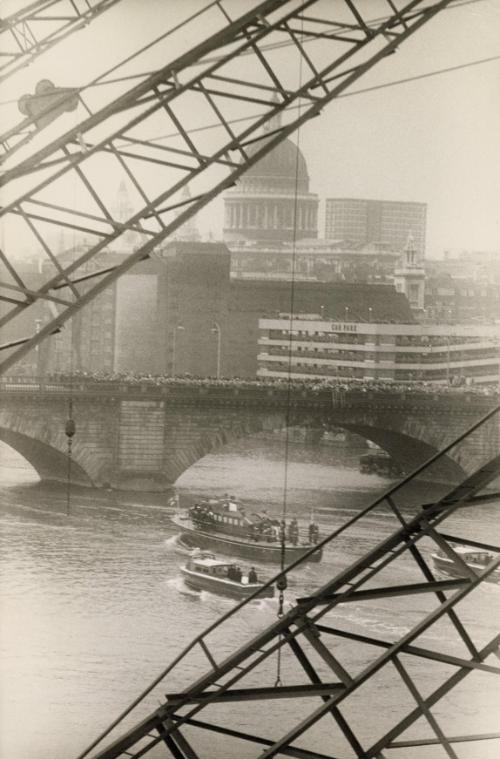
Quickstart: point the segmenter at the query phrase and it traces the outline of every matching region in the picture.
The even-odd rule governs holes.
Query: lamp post
[[[177,341],[176,339],[178,331],[184,330],[184,326],[177,324],[173,330],[172,337],[172,375],[175,376],[176,364],[176,345]]]
[[[39,379],[41,372],[41,361],[40,344],[37,344],[35,348],[36,360],[36,374]],[[35,334],[38,334],[40,331],[42,323],[42,318],[35,318]]]
[[[345,315],[345,319],[344,317],[345,322],[348,322],[349,320],[349,308],[347,305],[344,309]]]
[[[368,321],[371,322],[372,322],[373,309],[372,307],[368,307]]]
[[[211,330],[216,335],[217,341],[217,351],[216,355],[217,359],[216,370],[216,378],[219,379],[221,372],[221,330],[220,326],[218,322],[214,321]]]
[[[446,337],[447,353],[446,374],[446,378],[447,384],[449,387],[450,383],[450,336],[448,335]]]

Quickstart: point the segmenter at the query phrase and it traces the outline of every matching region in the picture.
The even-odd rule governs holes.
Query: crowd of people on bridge
[[[42,381],[46,384],[51,382],[58,383],[108,383],[156,387],[171,386],[204,387],[208,388],[219,387],[248,389],[259,388],[269,388],[303,390],[319,393],[330,389],[341,398],[351,392],[383,392],[413,394],[447,394],[457,395],[467,393],[484,396],[494,396],[499,394],[499,387],[495,383],[478,385],[470,384],[438,384],[426,381],[414,381],[405,383],[388,380],[370,380],[326,378],[322,379],[309,379],[259,378],[253,379],[234,377],[223,378],[209,377],[200,377],[187,374],[181,376],[144,374],[128,372],[84,371],[76,371],[72,373],[59,372],[46,375]],[[25,383],[30,378],[15,378]]]

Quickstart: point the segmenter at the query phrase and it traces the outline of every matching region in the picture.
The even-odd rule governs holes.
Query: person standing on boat
[[[248,583],[250,584],[254,584],[258,582],[258,577],[254,567],[251,567],[249,572],[248,575]]]
[[[283,518],[280,522],[279,529],[279,541],[284,544],[286,537],[286,523],[284,519]]]
[[[316,544],[319,540],[319,529],[317,525],[314,521],[312,521],[309,526],[309,539],[310,543]]]
[[[254,523],[250,526],[250,537],[253,541],[257,542],[259,540],[260,534],[260,530],[258,525]]]
[[[293,518],[290,523],[288,529],[288,538],[290,543],[295,546],[298,542],[299,533],[297,519]]]
[[[240,583],[241,583],[242,579],[242,572],[241,567],[237,566],[234,569],[234,581]]]

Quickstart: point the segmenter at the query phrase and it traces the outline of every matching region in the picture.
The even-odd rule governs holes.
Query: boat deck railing
[[[485,415],[466,431],[322,539],[301,557],[278,572],[261,587],[266,588],[279,583],[307,561],[315,553],[328,547],[374,513],[389,515],[387,536],[380,542],[380,535],[374,535],[366,552],[340,571],[324,586],[306,598],[301,599],[283,616],[288,618],[286,630],[309,610],[322,605],[318,617],[353,593],[368,599],[373,591],[358,589],[394,560],[408,551],[428,581],[434,580],[415,548],[416,541],[428,536],[449,555],[450,549],[448,541],[485,548],[494,552],[500,551],[498,547],[439,532],[435,528],[457,508],[485,503],[500,496],[500,487],[495,488],[500,469],[499,441],[500,437],[500,405]],[[228,624],[261,594],[260,587],[195,636],[158,675],[77,758],[82,759],[115,735],[115,730],[136,713],[138,707],[150,698],[159,685],[183,668],[188,656],[197,650],[210,667],[208,674],[184,692],[186,698],[181,704],[192,703],[188,695],[205,691],[208,685],[214,686],[202,703],[198,703],[187,716],[177,717],[177,726],[190,719],[204,704],[221,697],[225,690],[254,665],[244,663],[252,652],[260,661],[279,649],[280,643],[273,639],[283,622],[281,617],[262,634],[240,648],[235,644],[235,654],[217,665],[218,656],[209,638]],[[97,753],[95,757],[142,756],[163,738],[150,734],[165,717],[165,705],[140,723],[136,733],[129,731],[124,739],[115,740],[110,747]],[[479,577],[473,577],[464,563],[465,578],[433,583],[432,590],[436,593],[461,587],[469,579],[474,584],[483,580],[500,565],[500,557],[486,567]],[[432,496],[425,505],[415,500],[414,486],[416,478],[422,478],[431,483]],[[141,735],[152,742],[137,753],[130,753],[130,747]],[[222,685],[220,680],[236,667],[241,673]],[[449,484],[445,496],[442,482],[447,476]],[[419,592],[423,589],[416,583],[409,592]],[[458,466],[463,470],[462,478],[457,477]]]

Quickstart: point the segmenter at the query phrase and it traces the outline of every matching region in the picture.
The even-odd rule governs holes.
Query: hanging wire
[[[67,465],[66,510],[67,517],[70,515],[71,489],[72,451],[72,447],[73,437],[76,431],[76,426],[73,417],[73,399],[71,394],[70,396],[68,406],[68,418],[65,424],[65,433],[67,437]]]
[[[70,516],[71,500],[71,485],[73,454],[73,440],[76,430],[76,424],[73,415],[73,386],[74,364],[74,346],[75,324],[71,319],[71,330],[68,330],[69,334],[69,345],[70,369],[69,386],[68,415],[65,425],[65,434],[67,438],[67,464],[66,487],[66,515]],[[73,186],[73,201],[75,209],[77,206],[77,177],[74,175]],[[73,230],[73,235],[72,244],[74,249],[77,243],[76,238],[76,230]],[[75,115],[75,121],[78,122],[80,108],[77,108]],[[75,318],[80,319],[82,314],[77,314]],[[83,105],[80,101],[79,106]]]
[[[278,607],[277,615],[280,619],[284,614],[284,594],[287,587],[287,578],[284,572],[286,561],[286,527],[287,505],[288,476],[289,460],[291,408],[291,396],[292,382],[291,378],[292,366],[292,330],[295,299],[296,251],[298,211],[298,195],[300,156],[300,125],[297,131],[297,139],[295,159],[294,195],[292,234],[290,302],[288,352],[288,368],[287,397],[285,417],[284,473],[282,517],[280,527],[281,550],[280,555],[280,566],[282,574],[277,580],[278,598]],[[277,654],[277,665],[275,687],[282,685],[281,670],[282,633],[280,633]],[[303,55],[299,56],[299,87],[302,87],[303,71]],[[301,104],[299,100],[299,118]],[[303,18],[301,24],[303,30]]]

